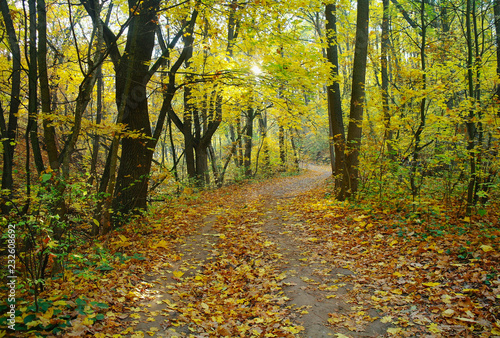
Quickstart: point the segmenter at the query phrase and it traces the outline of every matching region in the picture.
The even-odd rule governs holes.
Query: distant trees
[[[151,200],[167,200],[168,195],[192,184],[201,188],[228,181],[297,170],[299,158],[320,159],[331,147],[336,195],[340,200],[365,196],[392,201],[410,196],[415,207],[421,199],[439,196],[448,201],[462,198],[469,214],[495,196],[498,181],[498,99],[500,8],[498,1],[383,1],[379,3],[335,1],[249,2],[234,0],[218,3],[195,0],[168,2],[158,0],[132,1],[122,4],[96,0],[83,0],[79,3],[60,3],[49,0],[28,0],[12,3],[2,0],[0,59],[1,72],[0,125],[2,150],[2,213],[28,215],[36,211],[41,196],[48,197],[43,207],[62,220],[74,210],[90,209],[85,213],[94,235],[104,233],[126,220],[129,215],[147,209]],[[91,195],[83,204],[69,197],[76,188]]]

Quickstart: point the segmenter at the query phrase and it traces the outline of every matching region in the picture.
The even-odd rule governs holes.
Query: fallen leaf
[[[439,326],[435,323],[433,323],[429,325],[428,324],[427,328],[430,332],[434,333],[438,333],[443,332],[437,327]]]
[[[448,309],[442,312],[442,316],[445,317],[449,318],[453,316],[455,313],[456,312],[452,309]]]

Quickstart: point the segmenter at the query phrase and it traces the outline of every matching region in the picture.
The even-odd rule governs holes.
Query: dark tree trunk
[[[264,173],[268,173],[271,167],[269,149],[267,137],[267,118],[265,110],[263,113],[259,114],[259,127],[262,141],[263,145],[262,144],[263,152],[263,166],[262,170]]]
[[[470,215],[476,199],[475,196],[475,187],[477,176],[475,147],[476,127],[475,123],[473,122],[475,115],[474,109],[470,108],[466,123],[468,140],[467,143],[467,149],[469,154],[470,176],[468,185],[467,202],[466,214]],[[466,28],[467,50],[467,73],[468,95],[471,100],[474,100],[475,96],[474,90],[473,67],[473,54],[472,25],[471,20],[473,9],[472,0],[467,0],[466,7]]]
[[[29,36],[29,68],[28,72],[29,82],[29,91],[27,134],[32,148],[35,166],[39,175],[44,171],[44,164],[41,152],[38,135],[38,113],[37,76],[38,72],[37,67],[37,53],[36,42],[37,38],[36,29],[36,0],[29,0],[29,15],[30,19]],[[29,146],[27,142],[26,146]]]
[[[244,142],[244,160],[243,164],[245,169],[245,176],[248,177],[252,176],[251,161],[252,144],[253,132],[254,108],[250,106],[247,110],[246,119],[246,130]]]
[[[21,57],[19,45],[7,1],[1,0],[0,7],[4,21],[5,29],[8,35],[9,43],[12,55],[12,61],[11,86],[8,123],[5,121],[3,108],[0,106],[0,126],[1,132],[0,136],[3,141],[3,161],[2,182],[1,189],[8,192],[8,198],[13,198],[13,188],[14,182],[13,178],[14,158],[14,153],[16,141],[16,132],[18,124],[18,120],[17,116],[20,104],[21,64]],[[0,202],[2,209],[2,213],[7,214],[12,207]]]
[[[389,88],[388,65],[388,53],[390,41],[389,38],[389,0],[383,0],[383,14],[381,32],[381,74],[382,106],[385,126],[384,141],[387,146],[387,151],[390,158],[394,159],[395,155],[395,151],[392,144],[393,133],[391,127],[391,118],[389,106]]]
[[[364,106],[366,65],[367,61],[368,34],[369,14],[369,0],[358,0],[357,12],[356,35],[356,39],[353,66],[352,91],[351,97],[349,126],[348,128],[346,166],[348,174],[343,176],[344,181],[343,184],[346,197],[354,196],[357,192],[358,188],[359,174],[359,153],[361,145],[363,112]]]
[[[419,191],[420,186],[417,182],[417,168],[419,161],[420,153],[424,146],[421,146],[421,136],[426,125],[426,115],[425,110],[426,102],[426,98],[424,95],[420,103],[419,125],[414,136],[414,144],[410,174],[410,185],[412,192],[412,196],[414,201]],[[427,41],[427,25],[425,21],[425,2],[422,0],[421,3],[420,17],[421,21],[421,37],[420,56],[422,75],[422,91],[425,91],[427,87],[426,66],[426,51],[425,49]]]
[[[278,130],[278,141],[279,145],[280,165],[280,171],[285,171],[286,169],[286,159],[285,138],[285,130],[282,123],[278,122],[279,125]]]
[[[196,154],[196,177],[198,185],[200,186],[209,185],[210,181],[208,162],[208,148],[203,145],[199,145],[195,148]]]
[[[142,137],[123,137],[122,142],[122,154],[116,182],[116,190],[113,202],[113,208],[117,213],[127,214],[136,209],[145,209],[147,205],[148,182],[153,152],[149,145],[152,134],[150,125],[146,87],[150,77],[148,65],[151,60],[152,52],[155,43],[156,15],[159,5],[159,0],[150,0],[142,1],[137,0],[129,2],[130,9],[136,8],[140,11],[140,15],[133,15],[129,26],[126,47],[116,70],[116,96],[117,106],[124,112],[121,122],[132,132],[142,133]]]
[[[497,73],[498,74],[496,75],[500,77],[500,0],[494,0],[495,29],[496,31],[496,53],[497,59],[496,63],[497,69],[496,68]],[[496,87],[496,94],[495,94],[497,102],[500,102],[500,82]],[[497,114],[500,118],[500,108],[497,113]]]
[[[243,142],[245,137],[243,132],[242,131],[242,127],[241,118],[239,117],[236,119],[237,137],[238,142],[237,147],[237,152],[236,156],[237,160],[237,166],[238,168],[244,165],[243,162],[244,156],[243,151],[244,147],[243,146]]]
[[[47,67],[47,33],[46,10],[45,0],[37,0],[38,25],[38,50],[37,54],[38,58],[38,68],[40,87],[40,94],[42,114],[51,114],[51,97],[49,85],[49,81]],[[51,122],[47,117],[43,116],[43,120],[44,140],[46,149],[48,156],[50,168],[53,170],[58,170],[59,168],[58,152],[55,135],[55,129]]]
[[[292,148],[293,154],[293,160],[295,168],[295,170],[299,171],[299,156],[295,142],[293,131],[291,129],[290,134],[290,140]]]
[[[326,52],[328,60],[332,67],[329,83],[327,88],[330,147],[333,145],[335,155],[331,158],[332,172],[335,177],[335,189],[338,197],[343,197],[345,193],[342,186],[345,164],[345,131],[342,112],[342,105],[339,80],[338,52],[337,43],[336,12],[336,4],[329,4],[325,6],[326,30],[326,35],[328,44]]]

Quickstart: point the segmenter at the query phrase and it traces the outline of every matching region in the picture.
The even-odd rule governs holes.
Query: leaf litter
[[[451,336],[490,337],[500,336],[500,258],[498,212],[491,212],[488,219],[461,219],[444,212],[432,219],[417,219],[375,206],[356,207],[330,199],[324,180],[329,169],[314,167],[300,176],[276,179],[199,193],[195,198],[189,195],[147,217],[140,218],[72,256],[62,278],[48,279],[43,297],[47,304],[37,314],[25,303],[17,320],[32,328],[28,335],[116,337],[346,337],[414,336],[443,337]]]

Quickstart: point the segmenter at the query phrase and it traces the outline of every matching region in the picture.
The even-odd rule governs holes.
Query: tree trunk
[[[345,131],[342,110],[342,105],[339,80],[338,52],[337,43],[336,12],[336,4],[328,4],[325,8],[326,27],[327,47],[327,58],[332,68],[327,89],[329,129],[330,149],[333,143],[335,155],[331,158],[332,168],[332,172],[335,178],[335,189],[337,196],[343,199],[345,194],[342,183],[344,174],[345,164]]]
[[[199,145],[195,148],[196,154],[196,172],[197,184],[201,186],[210,185],[210,180],[208,162],[208,148],[203,145]]]
[[[420,188],[420,184],[417,184],[417,167],[419,163],[420,151],[425,147],[420,145],[421,141],[421,136],[426,125],[426,116],[425,112],[426,100],[426,96],[423,96],[420,103],[419,125],[414,136],[414,146],[411,165],[410,176],[410,188],[411,186],[413,200],[415,200]],[[425,51],[427,35],[427,24],[425,21],[425,2],[422,0],[421,5],[420,16],[422,29],[421,30],[421,37],[420,56],[422,75],[422,86],[421,90],[425,92],[427,87],[426,66],[426,56]]]
[[[243,163],[245,170],[245,176],[248,177],[252,176],[251,161],[252,144],[253,132],[254,108],[250,106],[247,110],[246,119],[246,130],[244,142],[244,154],[243,158],[244,162]]]
[[[353,68],[352,88],[350,110],[350,120],[348,129],[346,165],[347,171],[347,176],[344,174],[343,188],[345,193],[345,197],[350,197],[355,195],[358,189],[359,173],[359,153],[361,145],[363,112],[365,91],[365,81],[367,58],[368,36],[369,12],[369,0],[358,0],[357,12],[356,35],[355,51],[354,55]]]
[[[467,150],[469,154],[470,176],[468,185],[467,202],[467,206],[466,210],[467,216],[471,214],[473,206],[475,202],[475,187],[477,176],[475,146],[476,127],[474,122],[475,112],[472,107],[469,111],[468,117],[466,123],[468,140],[467,143]],[[467,75],[468,93],[469,101],[470,99],[472,104],[475,98],[474,91],[473,66],[473,44],[471,31],[472,27],[471,19],[472,13],[472,0],[467,0],[466,7],[466,29],[467,51]]]
[[[51,114],[51,97],[49,85],[49,81],[47,67],[47,33],[46,10],[45,0],[37,0],[37,6],[38,20],[37,24],[38,28],[38,50],[37,54],[38,60],[38,68],[40,87],[40,93],[42,116],[43,121],[44,139],[46,149],[48,156],[50,168],[53,170],[58,170],[59,168],[58,152],[55,135],[55,129],[50,120],[45,115]]]
[[[384,140],[387,146],[387,151],[390,159],[394,159],[395,155],[395,151],[392,144],[393,133],[391,127],[391,118],[389,106],[389,89],[388,66],[389,36],[389,0],[383,0],[383,14],[381,32],[381,73],[382,107],[385,125]]]
[[[279,126],[278,129],[278,134],[280,161],[280,171],[285,171],[286,169],[286,159],[285,138],[285,130],[283,126],[282,122],[278,121]]]
[[[0,106],[0,124],[1,132],[0,136],[3,141],[3,159],[2,182],[1,189],[8,192],[7,198],[12,199],[13,195],[13,188],[14,182],[13,177],[14,155],[16,140],[16,132],[18,124],[18,120],[17,116],[20,104],[21,64],[21,57],[19,43],[16,34],[11,15],[7,2],[2,0],[0,3],[0,7],[9,41],[12,57],[11,89],[10,96],[9,113],[8,124],[5,120],[3,110]],[[3,214],[8,214],[12,207],[4,203],[0,203]]]
[[[497,58],[496,65],[496,69],[497,77],[499,77],[500,79],[500,0],[494,0],[494,10],[495,20],[494,20],[496,35],[496,54]],[[500,84],[499,82],[496,86],[496,92],[495,94],[497,102],[500,102]],[[500,109],[498,109],[497,114],[498,117],[500,117]]]
[[[29,82],[29,87],[28,118],[27,131],[31,145],[35,164],[38,174],[41,174],[45,169],[40,147],[38,135],[38,113],[37,76],[38,72],[37,67],[37,58],[36,39],[37,41],[36,26],[37,22],[36,17],[36,0],[29,0],[29,15],[30,19],[29,36],[29,68],[28,72]],[[28,148],[28,143],[26,145]]]
[[[150,139],[152,135],[149,118],[146,88],[150,76],[148,66],[151,60],[152,52],[155,43],[156,15],[159,5],[159,0],[150,0],[142,1],[137,0],[129,2],[130,9],[138,8],[140,15],[133,15],[129,26],[126,47],[116,70],[116,96],[117,106],[123,110],[123,118],[120,122],[127,126],[129,131],[141,133],[142,137],[123,137],[122,142],[122,154],[116,182],[116,190],[113,202],[113,209],[118,213],[127,214],[136,209],[146,209],[147,203],[148,183],[153,151],[149,146]]]
[[[270,159],[269,149],[267,137],[267,118],[265,110],[263,113],[259,114],[259,127],[262,141],[263,155],[263,165],[262,172],[267,173],[269,172],[271,166]]]

